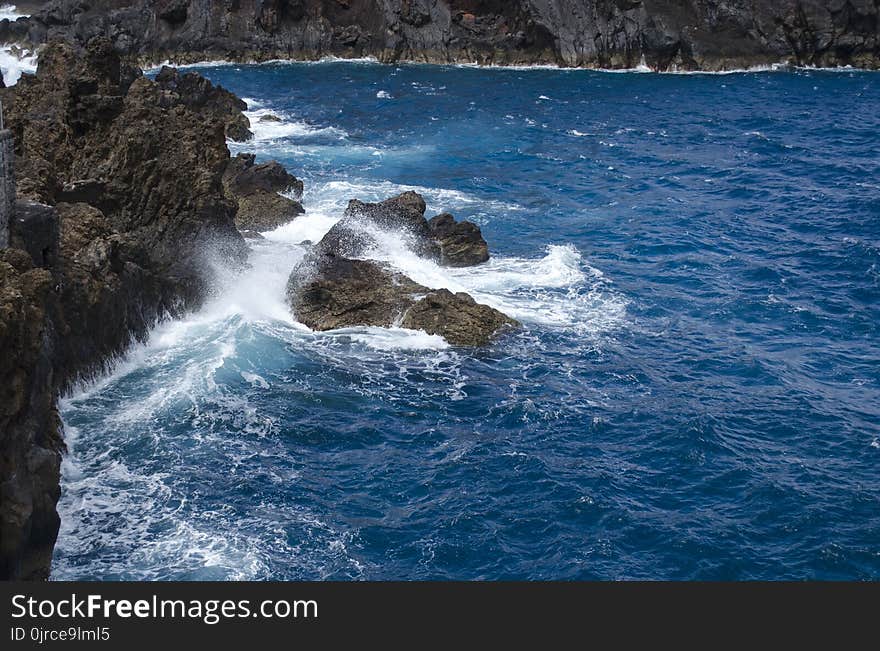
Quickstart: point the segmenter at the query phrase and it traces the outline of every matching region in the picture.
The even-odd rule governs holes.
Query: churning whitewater
[[[280,161],[305,183],[305,214],[253,241],[249,269],[234,273],[214,259],[212,300],[196,314],[160,325],[105,377],[64,399],[62,410],[69,451],[63,466],[62,523],[53,566],[55,579],[680,579],[880,578],[880,362],[880,228],[878,75],[808,71],[689,76],[324,62],[313,64],[221,65],[198,70],[246,99],[255,139],[229,148]],[[454,348],[438,336],[397,328],[357,328],[317,333],[296,322],[284,297],[288,276],[307,250],[340,219],[348,200],[380,201],[408,189],[424,195],[430,216],[446,211],[479,224],[491,246],[492,260],[475,268],[446,268],[420,258],[393,236],[381,238],[369,257],[386,261],[422,285],[465,292],[519,320],[525,326],[484,349]]]

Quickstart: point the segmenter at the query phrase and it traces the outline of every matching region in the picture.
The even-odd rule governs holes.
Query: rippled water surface
[[[205,67],[200,71],[248,99],[258,139],[233,149],[278,159],[306,183],[306,214],[254,246],[252,270],[238,278],[219,272],[215,299],[197,315],[161,326],[108,377],[65,401],[63,412],[72,451],[64,465],[61,530],[54,577],[68,579],[880,579],[880,74],[808,71],[716,75],[675,75],[326,63]],[[426,197],[431,215],[444,210],[479,223],[491,247],[493,261],[474,269],[448,270],[418,259],[391,237],[377,253],[426,285],[464,290],[522,320],[525,329],[482,351],[448,347],[440,337],[390,328],[313,333],[290,318],[282,295],[287,276],[305,249],[335,222],[349,198],[380,199],[414,188]],[[281,124],[256,121],[267,112],[283,118]]]

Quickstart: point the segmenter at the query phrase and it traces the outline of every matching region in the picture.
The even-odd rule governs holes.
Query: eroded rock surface
[[[416,301],[418,296],[431,290],[414,282],[404,275],[374,261],[351,259],[340,256],[320,254],[308,257],[292,274],[288,286],[288,294],[291,306],[298,320],[312,329],[322,331],[354,326],[389,326],[401,321],[407,309]]]
[[[155,79],[170,104],[181,103],[191,110],[206,118],[217,120],[223,123],[227,137],[236,141],[246,141],[253,137],[249,120],[243,113],[247,108],[247,104],[242,100],[221,86],[215,85],[197,73],[182,73],[175,68],[163,66]]]
[[[433,290],[417,283],[391,267],[376,261],[352,259],[334,255],[316,254],[310,256],[292,272],[288,286],[288,297],[293,313],[300,322],[315,330],[323,331],[357,326],[404,327],[442,336],[453,346],[483,346],[505,329],[516,327],[517,322],[491,307],[477,302],[466,293],[454,294],[445,289]]]
[[[453,216],[445,213],[429,221],[425,218],[426,206],[424,199],[417,193],[409,191],[378,203],[367,203],[357,200],[350,201],[342,219],[333,226],[318,245],[322,251],[352,257],[362,257],[371,250],[382,246],[382,240],[389,237],[396,238],[419,256],[447,266],[469,266],[489,260],[489,250],[479,228],[471,222],[456,222]]]
[[[488,261],[490,256],[488,246],[479,228],[474,224],[467,221],[457,222],[450,213],[442,213],[428,221],[431,237],[438,245],[440,249],[440,263],[446,266],[459,267],[473,266]]]
[[[33,46],[56,36],[84,43],[96,35],[110,35],[119,51],[152,64],[171,59],[182,63],[213,59],[241,60],[314,59],[329,55],[344,57],[374,56],[382,61],[475,62],[486,64],[549,64],[610,68],[632,68],[644,62],[653,69],[732,69],[783,62],[819,66],[847,65],[876,68],[880,65],[880,33],[877,28],[880,9],[875,0],[785,0],[757,2],[750,0],[355,0],[239,0],[228,2],[164,0],[160,2],[104,0],[51,0],[29,18],[0,22],[0,42],[18,42]]]
[[[143,77],[139,70],[123,64],[108,39],[94,39],[84,49],[67,42],[50,43],[42,50],[36,75],[24,75],[16,86],[0,90],[6,126],[14,133],[19,200],[12,221],[12,248],[0,252],[0,563],[0,579],[46,579],[59,524],[55,506],[59,496],[60,453],[64,444],[55,400],[59,392],[78,379],[100,372],[134,340],[142,340],[158,319],[198,306],[206,295],[211,260],[229,266],[243,265],[247,249],[233,222],[237,204],[228,198],[222,180],[229,158],[226,140],[230,104],[212,111],[210,103],[220,101],[208,82],[188,79],[172,90]]]
[[[60,520],[54,507],[60,495],[60,460],[64,447],[55,399],[55,378],[50,346],[45,344],[52,339],[50,315],[53,308],[53,276],[48,270],[33,267],[30,255],[23,250],[12,248],[0,252],[0,352],[0,462],[0,579],[43,579],[47,577]]]
[[[224,185],[228,193],[236,202],[238,207],[235,222],[239,229],[255,232],[270,230],[290,221],[305,211],[299,201],[290,197],[302,198],[303,182],[287,172],[281,164],[275,161],[256,164],[254,154],[238,154],[235,158],[231,159],[223,175]]]
[[[401,323],[401,327],[421,330],[444,337],[451,344],[465,346],[480,346],[488,344],[495,335],[505,328],[515,327],[517,322],[499,311],[486,305],[478,303],[469,295],[461,292],[453,293],[446,289],[440,289],[430,292],[411,306],[405,314]]]
[[[417,283],[387,263],[369,258],[380,254],[388,239],[399,241],[426,259],[436,262],[449,261],[457,266],[480,263],[488,259],[488,248],[476,226],[466,222],[458,223],[447,213],[432,221],[432,227],[424,216],[426,206],[422,197],[414,192],[407,192],[379,203],[366,203],[356,200],[351,201],[343,217],[311,250],[291,274],[288,284],[288,299],[293,313],[300,322],[315,330],[327,330],[358,326],[401,326],[443,336],[450,344],[464,346],[484,346],[506,328],[515,327],[517,322],[491,307],[478,303],[466,293],[454,294],[444,289],[435,290]]]

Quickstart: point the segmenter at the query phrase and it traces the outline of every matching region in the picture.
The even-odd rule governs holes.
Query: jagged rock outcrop
[[[350,202],[343,217],[308,253],[291,274],[287,289],[289,305],[299,321],[315,330],[328,330],[354,326],[399,326],[440,335],[453,345],[468,346],[484,345],[505,328],[517,325],[516,321],[463,293],[454,294],[445,289],[435,290],[419,284],[385,263],[367,258],[381,251],[385,238],[401,241],[420,256],[439,262],[451,259],[458,267],[481,262],[488,258],[488,249],[476,226],[467,222],[457,223],[448,213],[437,217],[432,228],[424,216],[426,205],[424,199],[415,192],[407,192],[379,203]],[[446,235],[445,241],[432,238]]]
[[[385,234],[393,234],[393,237],[401,239],[409,248],[422,257],[438,261],[440,256],[439,246],[431,238],[431,233],[424,215],[426,208],[423,198],[415,192],[406,192],[379,203],[366,203],[356,199],[349,202],[342,219],[331,228],[318,245],[322,251],[350,257],[360,257],[379,245],[379,239]]]
[[[322,331],[353,326],[388,326],[401,321],[406,310],[416,301],[419,294],[428,293],[429,289],[414,282],[404,275],[373,261],[352,259],[337,255],[317,254],[307,258],[293,273],[288,284],[288,294],[292,308],[299,321],[313,329]]]
[[[223,123],[227,137],[236,141],[246,141],[253,137],[249,120],[243,113],[247,108],[247,104],[242,100],[221,86],[216,86],[197,73],[182,73],[175,68],[164,66],[156,76],[155,81],[166,96],[164,100],[170,105],[181,103],[204,118],[218,120]]]
[[[234,2],[178,1],[52,0],[28,19],[0,23],[0,42],[13,41],[37,45],[56,35],[83,42],[96,35],[108,35],[119,50],[143,61],[189,62],[206,59],[263,60],[278,58],[310,59],[330,55],[346,57],[374,56],[383,61],[474,62],[500,64],[552,64],[594,67],[634,67],[644,60],[652,69],[727,69],[782,62],[823,66],[846,65],[875,68],[880,64],[880,31],[878,27],[878,3],[874,0],[780,0],[774,3],[737,0],[240,0]]]
[[[42,50],[36,75],[24,75],[15,87],[0,90],[7,126],[14,134],[19,198],[11,225],[12,247],[0,254],[0,391],[4,392],[0,414],[0,578],[46,578],[58,526],[59,466],[63,442],[55,401],[57,394],[76,380],[101,371],[134,340],[142,339],[159,319],[199,305],[206,295],[212,256],[228,265],[244,264],[247,248],[233,221],[237,204],[227,196],[222,177],[229,161],[226,138],[229,110],[208,107],[218,97],[208,83],[190,80],[170,90],[121,62],[108,39],[95,39],[83,49],[68,43],[51,43]],[[189,87],[202,99],[188,98]]]
[[[426,205],[424,199],[416,192],[408,191],[379,203],[366,203],[355,199],[349,202],[342,219],[333,226],[318,245],[321,250],[349,257],[362,257],[374,248],[381,245],[380,240],[390,235],[403,241],[407,247],[420,256],[447,266],[469,266],[487,261],[489,257],[488,247],[479,229],[475,224],[466,221],[458,222],[447,212],[428,221],[425,217]]]
[[[463,346],[485,346],[502,329],[516,326],[517,322],[494,308],[478,303],[469,295],[463,292],[453,293],[446,289],[441,289],[430,292],[411,306],[404,315],[400,325],[405,328],[415,329],[442,336],[451,344]]]
[[[50,205],[81,202],[100,210],[115,232],[133,237],[149,252],[150,266],[175,279],[184,295],[197,295],[204,250],[209,246],[236,250],[240,260],[246,251],[233,222],[236,206],[225,194],[221,178],[229,160],[224,119],[196,111],[184,94],[169,93],[162,86],[141,76],[140,71],[123,64],[107,39],[94,39],[83,52],[65,43],[54,43],[42,51],[36,76],[24,75],[15,87],[2,91],[7,126],[14,134],[16,150],[16,180],[20,197]]]
[[[357,326],[396,326],[421,330],[444,337],[450,344],[460,346],[483,346],[505,329],[515,327],[518,323],[492,307],[478,303],[466,293],[453,294],[446,289],[432,290],[415,282],[405,275],[382,263],[370,260],[351,259],[316,250],[292,271],[288,285],[288,299],[292,310],[299,321],[312,329],[322,331]]]
[[[254,232],[270,230],[290,221],[305,211],[300,202],[282,194],[292,195],[298,199],[302,197],[303,183],[288,172],[280,163],[273,161],[256,164],[254,154],[241,153],[229,161],[223,176],[223,181],[226,192],[238,203],[235,222],[239,229]]]
[[[459,267],[473,266],[487,261],[490,257],[488,246],[479,228],[474,224],[467,221],[457,222],[450,213],[442,213],[428,221],[431,238],[438,243],[440,250],[440,263],[446,266]]]

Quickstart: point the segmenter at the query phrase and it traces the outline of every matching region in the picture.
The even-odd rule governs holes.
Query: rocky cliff
[[[245,263],[246,247],[234,224],[236,203],[224,187],[223,176],[230,159],[225,139],[230,124],[242,126],[234,102],[226,113],[220,109],[229,98],[202,78],[171,84],[151,81],[121,62],[108,39],[94,39],[83,49],[69,43],[50,43],[42,50],[36,76],[25,75],[15,87],[0,91],[8,126],[15,138],[18,196],[11,225],[11,247],[0,254],[0,578],[46,578],[59,522],[55,507],[59,494],[59,469],[63,440],[54,399],[73,382],[101,371],[133,341],[143,339],[158,320],[196,306],[205,297],[213,261],[229,266]]]
[[[45,3],[32,17],[0,25],[0,41],[17,41],[35,45],[57,36],[81,42],[99,34],[109,37],[120,51],[151,63],[167,59],[184,62],[208,59],[263,60],[276,58],[309,59],[331,55],[345,57],[373,56],[383,61],[476,62],[487,64],[549,64],[610,68],[633,67],[643,62],[655,69],[727,69],[782,62],[802,65],[880,67],[880,26],[877,0],[439,0],[241,0],[218,2],[203,0],[169,0],[130,2],[115,0],[56,0]]]

